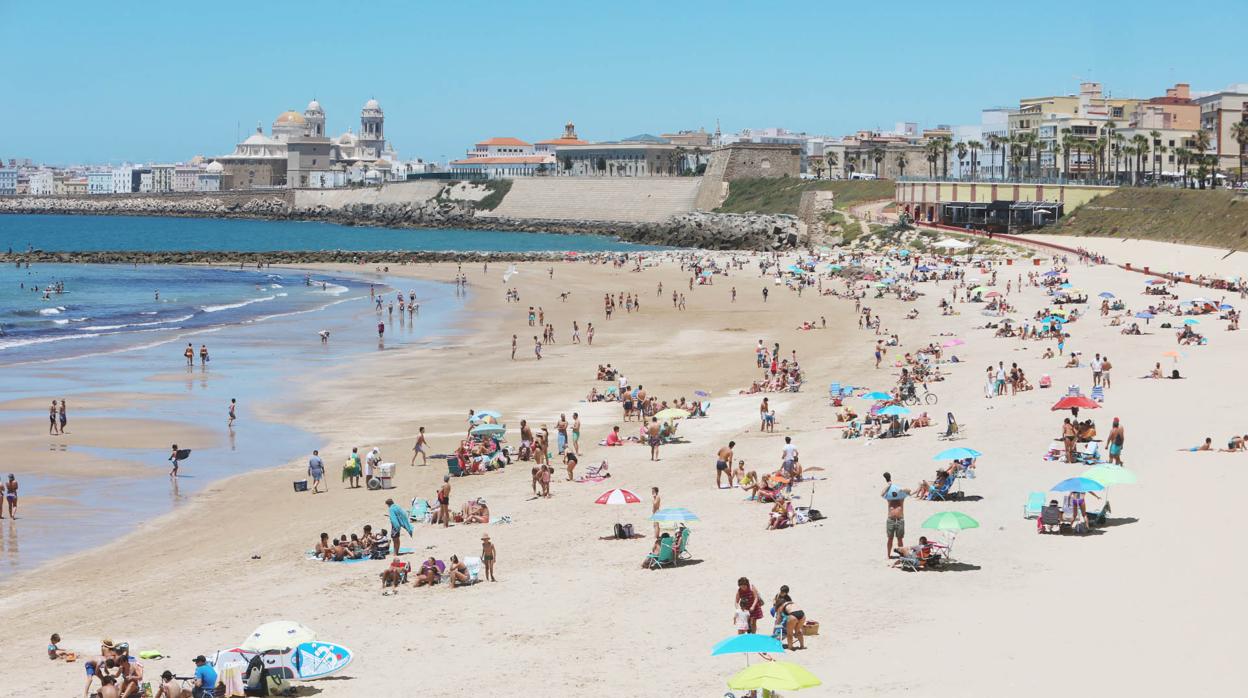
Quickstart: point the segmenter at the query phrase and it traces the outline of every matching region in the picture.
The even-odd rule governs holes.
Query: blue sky
[[[1248,62],[1237,59],[1234,34],[1221,29],[1248,26],[1248,2],[1211,1],[1190,9],[1152,0],[1030,3],[997,2],[731,2],[545,2],[410,1],[334,2],[27,2],[0,0],[0,44],[7,68],[0,72],[0,158],[27,157],[51,163],[177,160],[229,152],[240,128],[244,136],[261,120],[267,130],[276,114],[318,98],[327,110],[331,134],[358,127],[358,110],[369,97],[378,98],[386,112],[386,133],[403,157],[454,158],[483,136],[511,135],[531,140],[557,136],[565,120],[574,120],[582,137],[598,140],[713,126],[718,117],[725,131],[771,126],[838,135],[862,128],[890,128],[895,122],[976,123],[979,108],[1016,103],[1019,97],[1074,92],[1080,77],[1102,81],[1114,96],[1154,96],[1177,80],[1206,91],[1248,80]]]

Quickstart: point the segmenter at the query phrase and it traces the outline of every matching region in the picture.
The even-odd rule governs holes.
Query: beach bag
[[[807,620],[802,629],[803,634],[807,636],[815,636],[819,635],[819,624],[817,621]]]
[[[306,479],[304,480],[293,481],[293,487],[295,492],[306,492],[308,489],[308,483]]]

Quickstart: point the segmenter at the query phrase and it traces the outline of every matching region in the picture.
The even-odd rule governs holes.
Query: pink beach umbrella
[[[616,488],[607,491],[595,500],[595,504],[633,504],[640,503],[640,498],[634,493],[625,489]]]
[[[965,345],[965,340],[958,338],[953,338],[942,343],[942,347],[946,348],[950,348],[956,346]]]

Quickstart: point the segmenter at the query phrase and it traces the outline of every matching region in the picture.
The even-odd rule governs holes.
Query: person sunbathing
[[[667,532],[663,532],[660,537],[656,538],[654,542],[650,554],[641,562],[641,568],[644,569],[651,567],[651,559],[658,558],[664,541],[671,539],[671,534]]]
[[[436,559],[430,556],[422,565],[415,581],[415,586],[434,585],[439,581],[439,572]]]
[[[483,497],[465,502],[461,510],[462,521],[467,524],[482,523],[489,523],[490,517],[489,510]]]
[[[410,563],[404,562],[396,557],[392,561],[387,569],[383,571],[380,575],[382,582],[382,591],[383,595],[390,595],[388,588],[393,587],[396,595],[400,585],[405,577],[411,570]]]
[[[456,555],[452,555],[450,559],[450,564],[448,568],[451,578],[451,587],[471,585],[471,577],[466,566]]]
[[[1219,449],[1220,452],[1240,452],[1245,451],[1245,441],[1248,440],[1248,435],[1243,436],[1243,437],[1236,435],[1229,438],[1227,449]]]
[[[893,562],[894,567],[900,566],[905,559],[916,560],[923,563],[929,555],[931,549],[931,545],[925,536],[920,536],[918,544],[910,546],[899,546],[894,548],[894,552],[898,555],[898,559]]]
[[[1177,449],[1180,451],[1194,452],[1207,451],[1213,451],[1212,442],[1212,438],[1208,436],[1200,446],[1183,449]]]
[[[789,526],[792,519],[793,511],[791,505],[783,494],[776,493],[775,502],[769,514],[769,522],[767,526],[767,530],[775,530],[785,528]]]
[[[1047,347],[1042,355],[1042,359],[1049,359],[1054,358],[1055,355],[1051,347]]]

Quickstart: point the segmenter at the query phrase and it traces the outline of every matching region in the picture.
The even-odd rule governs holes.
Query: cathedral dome
[[[369,99],[364,106],[364,109],[376,110],[380,110],[380,106],[378,101],[374,99]]]
[[[308,112],[322,112],[323,110],[319,102],[315,99],[308,103],[306,110]]]
[[[281,125],[285,124],[302,125],[306,123],[305,118],[300,114],[294,111],[286,111],[279,115],[274,121],[274,125]]]

